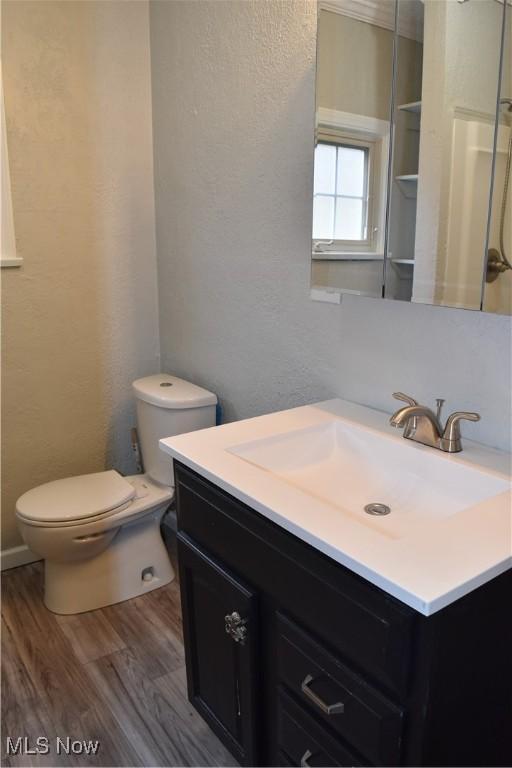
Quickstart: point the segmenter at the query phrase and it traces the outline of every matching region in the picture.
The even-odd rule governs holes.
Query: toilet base
[[[93,610],[127,600],[141,595],[170,583],[176,577],[160,532],[160,522],[167,505],[164,505],[121,527],[106,549],[90,559],[66,562],[45,561],[45,592],[44,601],[49,610],[58,614],[75,614]]]

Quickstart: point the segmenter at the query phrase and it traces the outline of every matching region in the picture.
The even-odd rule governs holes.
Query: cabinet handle
[[[244,646],[247,636],[247,620],[242,618],[237,611],[234,611],[230,614],[225,615],[225,632],[236,642]]]
[[[305,752],[302,756],[300,760],[300,766],[303,768],[310,768],[310,765],[308,761],[312,756],[313,753],[308,749]]]
[[[329,715],[336,714],[340,714],[344,712],[344,705],[341,701],[333,704],[327,704],[316,694],[311,690],[310,685],[314,679],[309,673],[301,683],[301,689],[305,696],[321,710],[325,714]]]

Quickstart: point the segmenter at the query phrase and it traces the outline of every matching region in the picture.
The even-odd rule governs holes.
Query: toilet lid
[[[16,510],[21,517],[40,522],[65,522],[95,516],[114,509],[126,503],[135,496],[135,488],[115,470],[66,478],[44,484],[25,493],[17,501]]]

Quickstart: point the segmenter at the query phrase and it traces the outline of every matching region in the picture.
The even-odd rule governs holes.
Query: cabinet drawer
[[[178,522],[178,529],[184,532],[235,571],[243,574],[259,590],[270,595],[291,614],[364,674],[401,698],[405,698],[408,692],[409,666],[416,617],[414,611],[308,545],[175,461]]]
[[[302,703],[305,708],[319,717],[359,752],[378,765],[399,765],[403,716],[403,710],[389,701],[374,689],[361,677],[350,670],[290,620],[277,613],[277,639],[278,677]]]
[[[310,766],[359,766],[363,764],[290,698],[284,691],[280,691],[278,705],[278,735],[281,765]]]

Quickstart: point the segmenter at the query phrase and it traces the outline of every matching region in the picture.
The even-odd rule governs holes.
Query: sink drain
[[[391,511],[390,507],[382,503],[370,503],[364,506],[364,511],[368,514],[376,516],[381,516],[389,514]]]

